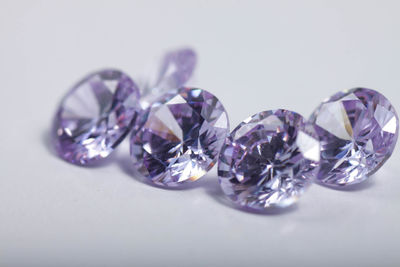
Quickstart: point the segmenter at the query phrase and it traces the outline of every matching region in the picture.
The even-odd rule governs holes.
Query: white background
[[[278,214],[262,215],[242,212],[227,205],[219,188],[215,169],[196,186],[187,190],[164,190],[147,185],[132,177],[127,151],[121,148],[105,166],[94,168],[76,167],[59,159],[50,152],[48,137],[50,122],[59,100],[70,86],[87,73],[108,66],[123,69],[135,79],[140,79],[152,60],[167,50],[182,46],[192,46],[200,54],[194,85],[212,91],[224,104],[229,113],[232,128],[245,118],[259,111],[278,108],[287,108],[308,116],[321,100],[342,89],[363,86],[380,90],[400,111],[400,2],[395,1],[72,1],[0,1],[0,260],[0,266],[286,266],[400,266],[400,169],[398,148],[384,167],[366,183],[353,190],[339,191],[313,185],[294,209]]]

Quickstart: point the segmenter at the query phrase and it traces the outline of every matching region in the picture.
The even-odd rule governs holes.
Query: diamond
[[[91,165],[99,160],[107,157],[129,132],[140,110],[138,101],[139,97],[139,91],[134,82],[125,74],[117,70],[108,69],[96,72],[89,75],[76,84],[67,94],[62,100],[55,117],[53,128],[54,143],[57,153],[64,159],[69,162],[80,165]]]
[[[204,90],[195,88],[183,88],[169,92],[157,99],[146,111],[141,128],[132,132],[131,143],[131,154],[136,170],[154,184],[168,187],[179,186],[187,182],[197,180],[213,167],[225,138],[229,130],[229,124],[227,114],[220,101],[210,93]]]
[[[145,98],[141,101],[146,107],[154,101],[154,99],[163,94],[167,93],[168,91],[180,88],[186,84],[192,76],[193,73],[196,66],[197,58],[196,54],[193,50],[188,48],[184,48],[171,51],[165,54],[161,62],[155,81],[148,84],[144,86],[144,90],[143,95]]]
[[[159,73],[159,76],[156,85],[157,87],[166,88],[167,90],[175,88],[179,88],[187,82],[191,77],[195,67],[197,59],[194,51],[190,49],[182,49],[167,53],[164,57]]]
[[[319,142],[312,126],[306,122],[301,115],[287,110],[274,110],[258,113],[247,119],[234,129],[223,146],[219,158],[218,172],[220,184],[224,193],[237,205],[250,210],[265,210],[271,208],[287,207],[297,201],[311,183],[318,169],[319,157]]]
[[[378,170],[391,155],[394,149],[397,140],[399,123],[397,114],[394,108],[388,100],[381,94],[373,90],[364,88],[357,88],[347,91],[338,93],[322,103],[313,113],[309,121],[315,124],[315,127],[321,141],[321,166],[317,178],[319,182],[328,186],[337,187],[355,184],[362,182],[369,176]]]

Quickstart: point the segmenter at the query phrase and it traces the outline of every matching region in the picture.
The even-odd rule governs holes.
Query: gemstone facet
[[[204,175],[215,163],[221,147],[229,131],[229,124],[227,114],[224,108],[217,98],[205,90],[194,88],[183,88],[169,92],[160,97],[147,109],[140,129],[133,131],[131,139],[131,156],[137,171],[151,182],[157,185],[169,187],[178,186],[190,181],[195,181]]]
[[[317,172],[320,154],[319,142],[313,127],[305,121],[301,115],[287,110],[272,110],[256,114],[244,121],[235,128],[227,139],[221,150],[219,158],[218,173],[220,184],[224,193],[236,204],[246,209],[255,210],[265,210],[271,208],[277,208],[286,207],[294,203],[303,194],[305,190],[312,182]]]
[[[90,74],[75,85],[66,95],[62,100],[54,119],[53,132],[53,138],[56,151],[60,157],[69,162],[80,165],[90,165],[101,159],[106,158],[130,131],[140,110],[139,99],[139,90],[133,81],[125,74],[120,71],[116,70],[107,69]]]
[[[318,135],[321,141],[321,166],[317,178],[319,182],[325,185],[334,187],[350,185],[359,183],[363,181],[370,175],[377,171],[391,155],[395,146],[397,140],[399,127],[399,122],[397,114],[394,108],[388,100],[381,94],[373,90],[364,88],[356,88],[348,91],[338,93],[322,103],[311,115],[310,122],[314,124]]]

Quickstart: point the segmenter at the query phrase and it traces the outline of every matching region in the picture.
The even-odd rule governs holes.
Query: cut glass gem
[[[321,141],[321,166],[317,178],[320,183],[333,187],[350,185],[359,183],[378,170],[392,154],[397,140],[399,127],[399,122],[397,114],[394,108],[388,100],[381,94],[373,90],[364,88],[357,88],[347,91],[338,93],[322,103],[313,113],[309,121],[314,124],[318,135]]]
[[[286,207],[294,203],[303,194],[305,190],[312,182],[317,172],[320,154],[319,142],[313,127],[305,121],[301,115],[290,111],[280,109],[258,113],[247,119],[234,129],[223,146],[219,158],[218,172],[220,184],[224,193],[236,204],[246,209],[257,210]]]
[[[139,91],[134,82],[125,74],[117,70],[107,69],[90,74],[73,87],[62,100],[55,117],[53,128],[54,145],[59,156],[69,162],[80,165],[90,165],[108,156],[129,132],[131,128],[134,124],[137,116],[140,111],[139,98]]]
[[[137,171],[151,182],[157,185],[171,187],[181,185],[189,181],[195,181],[204,175],[215,163],[221,147],[229,130],[229,124],[227,114],[220,101],[210,93],[204,90],[196,88],[182,88],[165,94],[160,97],[147,109],[143,119],[142,127],[132,133],[131,142],[131,155]]]

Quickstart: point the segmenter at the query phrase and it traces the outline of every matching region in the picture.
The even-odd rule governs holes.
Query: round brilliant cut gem
[[[140,110],[140,106],[138,102],[139,96],[139,91],[134,82],[125,74],[117,70],[108,69],[90,74],[73,87],[62,100],[55,117],[53,128],[54,145],[59,156],[69,162],[80,165],[90,165],[108,156],[130,131]]]
[[[364,88],[357,88],[347,91],[338,93],[322,103],[313,113],[309,121],[314,124],[318,135],[321,141],[321,166],[317,178],[319,182],[325,185],[334,187],[345,186],[359,183],[378,170],[392,154],[397,140],[399,128],[399,122],[397,114],[394,108],[388,100],[381,94],[373,90]]]
[[[156,75],[155,79],[150,79],[151,81],[147,84],[143,86],[143,92],[142,96],[145,97],[141,99],[142,105],[147,106],[151,104],[157,97],[168,92],[168,91],[180,88],[186,84],[191,78],[197,63],[197,56],[193,49],[186,48],[184,49],[179,49],[171,51],[165,54],[161,61],[160,66]]]
[[[191,77],[196,65],[197,59],[196,54],[193,50],[189,49],[180,49],[169,52],[165,55],[161,64],[158,78],[154,87],[159,88],[164,90],[168,90],[182,87]]]
[[[143,117],[142,127],[132,133],[131,142],[131,154],[136,170],[154,184],[168,187],[179,186],[187,182],[196,180],[203,176],[215,163],[221,147],[229,130],[229,124],[227,114],[220,101],[210,93],[204,90],[196,88],[183,88],[166,93],[157,99],[146,111]]]
[[[292,205],[303,194],[305,190],[312,182],[318,168],[320,153],[319,142],[313,127],[305,121],[301,115],[287,110],[272,110],[256,114],[244,121],[235,128],[227,139],[221,150],[219,158],[218,172],[220,184],[225,194],[236,204],[249,210],[261,210]]]

